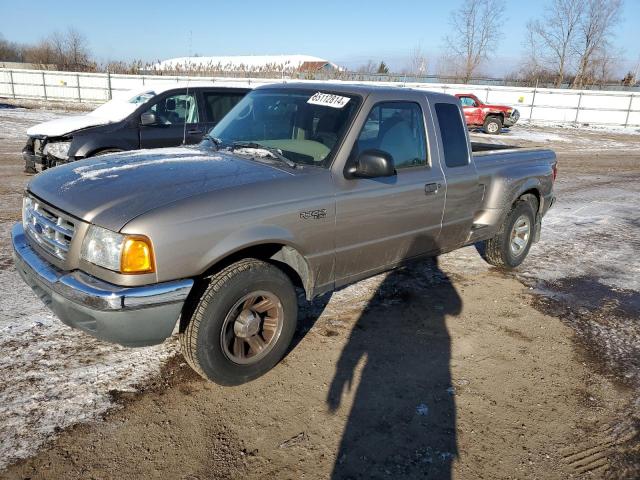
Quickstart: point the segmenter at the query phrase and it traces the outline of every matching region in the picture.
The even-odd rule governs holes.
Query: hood
[[[485,108],[500,111],[505,112],[508,110],[513,110],[516,108],[510,106],[502,105],[487,104],[483,104],[482,107]]]
[[[28,136],[42,136],[53,137],[62,136],[84,128],[108,124],[121,121],[133,112],[140,105],[119,100],[111,100],[90,113],[85,115],[70,116],[56,119],[35,125],[27,130]]]
[[[130,220],[155,208],[207,192],[289,176],[287,172],[266,164],[260,164],[226,152],[218,152],[197,148],[182,147],[150,150],[143,150],[107,155],[59,166],[36,175],[28,186],[29,191],[46,202],[74,216],[117,232]]]
[[[81,116],[71,116],[52,120],[30,127],[27,131],[28,136],[39,136],[56,137],[65,135],[75,131],[89,127],[108,124],[110,121],[104,118],[90,115],[83,115]]]

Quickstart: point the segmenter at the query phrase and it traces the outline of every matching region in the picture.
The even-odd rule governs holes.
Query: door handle
[[[203,130],[195,128],[191,128],[193,129],[188,129],[187,132],[189,134],[199,134],[203,133]]]
[[[437,183],[429,183],[425,185],[425,194],[429,195],[430,194],[436,194],[441,186],[441,184]]]

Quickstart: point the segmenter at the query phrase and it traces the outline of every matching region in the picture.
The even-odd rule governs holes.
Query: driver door
[[[200,115],[195,92],[181,92],[171,94],[162,98],[153,104],[145,113],[152,113],[155,117],[155,123],[150,125],[140,125],[140,148],[154,148],[167,147],[198,143],[202,138],[204,131],[204,126],[200,124]]]
[[[460,96],[460,100],[463,107],[463,111],[467,125],[480,125],[483,123],[482,116],[482,111],[479,107],[475,99],[471,97],[467,96]]]
[[[336,261],[335,272],[336,285],[343,285],[414,257],[438,250],[438,243],[445,198],[444,177],[442,171],[431,163],[425,129],[423,111],[420,104],[413,102],[392,102],[379,102],[371,110],[354,146],[353,157],[366,150],[382,150],[393,157],[397,174],[391,177],[366,179],[356,178],[341,183],[336,196]]]

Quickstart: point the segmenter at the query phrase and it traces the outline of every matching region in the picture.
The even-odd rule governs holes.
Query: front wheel
[[[523,262],[529,251],[535,235],[535,213],[532,203],[523,198],[515,204],[495,236],[482,244],[480,250],[484,259],[492,265],[505,268],[515,268]]]
[[[280,269],[266,262],[254,259],[246,259],[230,265],[213,276],[180,337],[181,350],[189,365],[204,378],[223,385],[238,385],[259,377],[275,366],[286,353],[294,334],[297,321],[297,299],[294,287],[288,276]]]
[[[483,127],[486,133],[495,135],[496,134],[500,134],[503,126],[502,121],[499,117],[493,116],[488,116],[485,121]]]

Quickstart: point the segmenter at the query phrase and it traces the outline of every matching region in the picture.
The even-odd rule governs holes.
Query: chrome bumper
[[[128,346],[142,346],[160,343],[170,335],[178,319],[184,303],[193,285],[193,280],[189,279],[138,287],[122,287],[108,283],[79,271],[68,272],[60,270],[45,260],[31,248],[25,236],[24,230],[21,224],[16,224],[12,230],[13,255],[16,268],[23,279],[49,308],[67,325],[80,329],[98,338]]]

